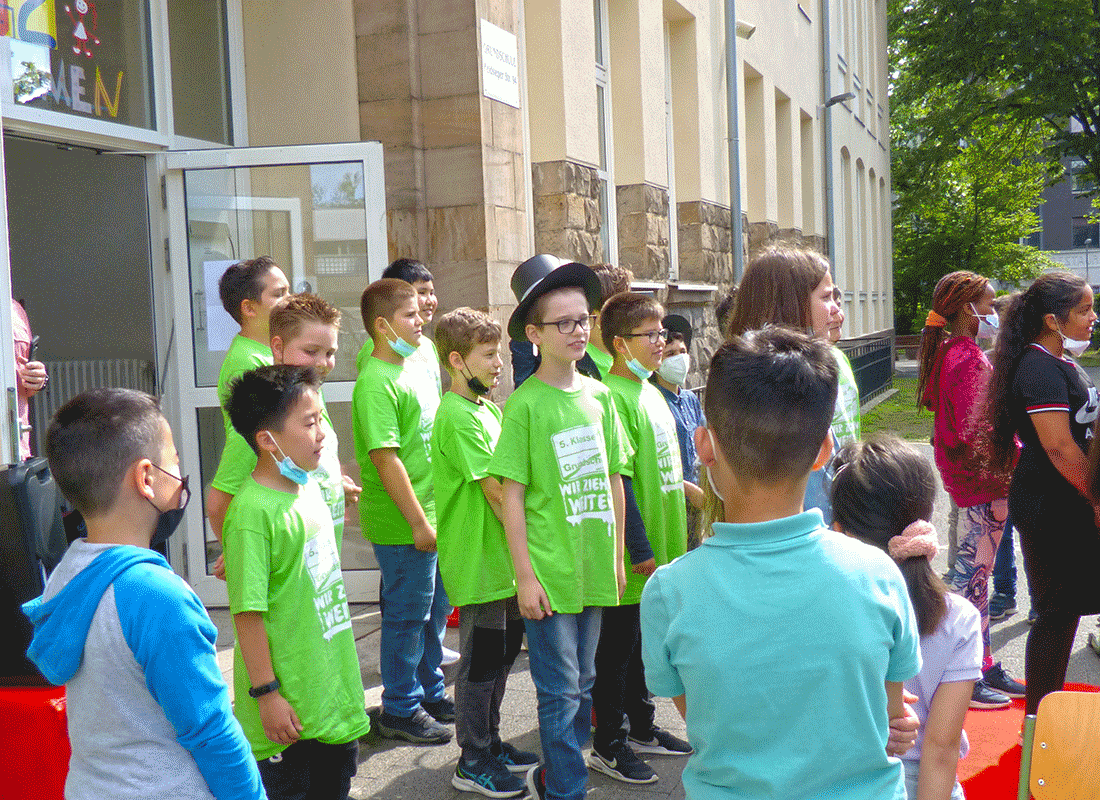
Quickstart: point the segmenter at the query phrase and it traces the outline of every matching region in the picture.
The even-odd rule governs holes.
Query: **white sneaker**
[[[457,662],[460,658],[460,653],[457,652],[443,645],[442,650],[442,666],[448,666]]]

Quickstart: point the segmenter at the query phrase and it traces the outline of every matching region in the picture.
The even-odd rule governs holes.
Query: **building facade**
[[[208,485],[221,448],[221,422],[213,383],[234,326],[217,303],[216,278],[229,262],[263,253],[276,257],[296,289],[314,289],[344,309],[339,362],[325,389],[345,464],[352,470],[350,402],[355,353],[364,338],[357,297],[394,256],[419,257],[433,270],[442,311],[461,305],[484,306],[503,321],[515,305],[508,281],[517,263],[538,252],[629,267],[641,289],[694,320],[696,363],[704,363],[719,341],[711,306],[735,282],[737,265],[770,241],[802,241],[831,254],[852,338],[892,329],[889,146],[884,0],[740,0],[734,13],[737,35],[727,41],[726,3],[700,0],[113,0],[67,4],[51,0],[14,0],[0,14],[0,106],[3,128],[0,246],[0,287],[23,301],[53,378],[34,406],[39,436],[53,410],[79,388],[107,383],[160,392],[192,484]],[[171,544],[173,562],[209,603],[224,600],[224,586],[208,574],[215,551],[198,501]],[[352,511],[344,551],[348,590],[358,599],[377,595],[377,577]],[[9,422],[0,433],[0,447],[10,455],[15,432]],[[14,366],[0,358],[0,380],[14,388]],[[10,337],[10,311],[0,303],[0,332]],[[734,76],[726,76],[732,41]]]

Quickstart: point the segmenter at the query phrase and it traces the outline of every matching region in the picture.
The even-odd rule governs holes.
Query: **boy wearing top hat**
[[[543,360],[535,374],[510,396],[505,408],[502,429],[489,471],[502,479],[505,535],[515,570],[519,608],[526,621],[531,674],[537,690],[539,723],[544,763],[533,767],[526,778],[532,798],[583,800],[588,773],[582,749],[589,738],[595,651],[599,636],[603,606],[616,606],[626,582],[623,558],[624,498],[620,474],[629,457],[609,389],[577,372],[575,363],[584,355],[592,323],[591,308],[600,298],[600,283],[589,267],[541,254],[519,265],[510,282],[519,302],[507,328],[512,339],[526,339],[539,348]]]

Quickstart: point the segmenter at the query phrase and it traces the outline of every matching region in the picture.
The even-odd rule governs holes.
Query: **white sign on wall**
[[[519,93],[518,58],[517,36],[482,19],[480,23],[481,33],[481,59],[483,75],[483,92],[486,97],[505,103],[515,108],[520,108]]]

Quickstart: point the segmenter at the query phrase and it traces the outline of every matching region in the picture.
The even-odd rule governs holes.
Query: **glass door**
[[[281,266],[295,292],[312,290],[343,311],[336,366],[325,383],[324,396],[339,442],[339,457],[346,473],[360,481],[353,450],[351,399],[355,376],[355,356],[366,338],[358,305],[363,288],[379,277],[387,262],[382,146],[376,142],[285,147],[179,151],[166,154],[166,200],[170,229],[170,251],[181,428],[178,439],[186,473],[201,478],[204,500],[224,445],[224,427],[215,388],[221,363],[238,326],[221,306],[217,286],[221,275],[232,262],[269,255]],[[226,603],[225,585],[210,574],[221,548],[205,518],[204,503],[193,503],[186,520],[186,570],[188,579],[205,603]],[[345,523],[342,560],[349,601],[377,600],[378,574],[371,547],[361,535],[357,507],[349,504]]]

